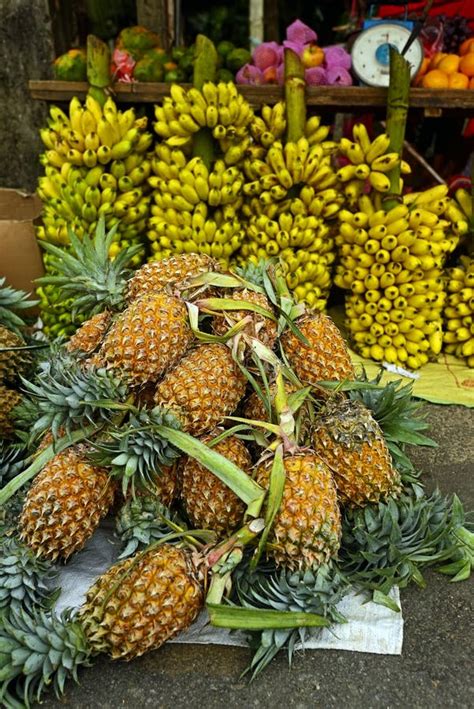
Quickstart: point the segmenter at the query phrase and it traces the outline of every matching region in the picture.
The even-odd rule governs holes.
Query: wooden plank
[[[307,105],[334,110],[340,108],[348,111],[352,109],[385,107],[387,89],[359,87],[307,87]],[[435,90],[415,88],[410,91],[410,109],[440,109],[448,111],[463,111],[467,113],[474,113],[474,91],[466,90]],[[65,101],[76,95],[80,98],[84,97],[87,91],[87,84],[80,82],[48,81],[30,80],[29,87],[32,98],[51,101]],[[133,103],[154,103],[169,94],[169,83],[137,83],[132,84],[118,83],[112,87],[117,101]],[[239,91],[255,108],[265,103],[272,104],[283,98],[283,87],[270,85],[268,86],[239,86]]]

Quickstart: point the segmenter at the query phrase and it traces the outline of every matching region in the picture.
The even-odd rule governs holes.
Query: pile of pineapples
[[[226,272],[206,254],[187,254],[149,263],[131,275],[127,269],[134,252],[124,248],[112,262],[108,256],[116,231],[106,232],[101,219],[95,238],[71,236],[71,253],[47,245],[56,269],[55,284],[65,296],[73,297],[86,321],[68,342],[42,361],[35,378],[24,382],[26,397],[16,419],[18,430],[29,437],[29,466],[14,473],[0,495],[4,510],[30,480],[17,520],[6,514],[1,537],[5,554],[0,563],[0,645],[2,657],[0,697],[5,703],[38,699],[48,684],[61,694],[66,676],[77,677],[77,668],[102,651],[115,658],[130,659],[158,647],[191,624],[206,604],[213,623],[260,633],[254,671],[263,669],[280,647],[284,627],[290,651],[302,627],[325,626],[342,619],[334,606],[351,584],[338,560],[344,560],[360,588],[376,589],[387,602],[390,585],[407,582],[419,572],[405,562],[413,553],[428,563],[458,555],[454,562],[466,565],[455,530],[462,527],[462,519],[441,496],[427,499],[403,450],[403,426],[409,426],[411,442],[430,443],[420,432],[427,426],[413,419],[414,406],[408,394],[357,380],[344,341],[331,319],[297,304],[286,287],[284,274],[268,264],[242,272]],[[81,608],[58,617],[49,611],[55,595],[45,579],[54,573],[53,562],[66,561],[86,544],[102,520],[114,513],[124,557],[93,583]],[[390,425],[390,448],[373,412]],[[248,607],[259,609],[258,620],[248,621]],[[223,597],[230,595],[237,607],[231,612]],[[363,555],[379,538],[378,553]],[[274,627],[268,619],[277,609],[281,612]],[[399,533],[398,557],[390,540]]]

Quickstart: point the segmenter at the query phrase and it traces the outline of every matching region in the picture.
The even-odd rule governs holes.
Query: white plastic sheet
[[[365,601],[364,597],[349,594],[340,601],[338,609],[346,617],[348,622],[343,624],[335,624],[328,629],[314,629],[305,643],[305,649],[332,649],[381,654],[401,654],[403,639],[403,623],[402,612],[395,612],[384,606]],[[57,613],[66,608],[78,608],[84,600],[87,590],[96,578],[111,566],[118,556],[120,548],[110,529],[100,528],[96,532],[83,551],[79,553],[65,566],[59,568],[59,581],[62,591],[56,606]],[[216,644],[240,646],[247,646],[246,637],[242,634],[212,627],[208,622],[207,614],[203,611],[191,628],[171,641],[175,643]],[[398,589],[393,589],[390,596],[401,608]]]

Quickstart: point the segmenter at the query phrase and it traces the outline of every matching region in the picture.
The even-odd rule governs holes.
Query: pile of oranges
[[[433,89],[474,89],[474,36],[463,42],[459,49],[459,54],[451,54],[440,52],[435,53],[432,57],[425,57],[421,66],[420,70],[414,80],[414,86]]]

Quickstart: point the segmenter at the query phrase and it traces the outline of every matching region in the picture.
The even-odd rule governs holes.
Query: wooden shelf
[[[322,87],[307,87],[307,105],[333,111],[352,112],[386,107],[387,89],[366,87]],[[433,90],[413,87],[410,92],[410,108],[422,110],[428,115],[441,115],[444,111],[466,115],[474,115],[474,90]],[[66,101],[75,96],[85,98],[88,87],[87,82],[71,82],[47,80],[29,80],[29,87],[32,98],[47,101]],[[113,85],[113,93],[117,101],[131,103],[154,103],[169,94],[170,85],[166,83],[137,83],[118,83]],[[254,107],[260,107],[263,103],[272,104],[283,98],[283,88],[278,86],[246,86],[239,86],[239,90]]]

